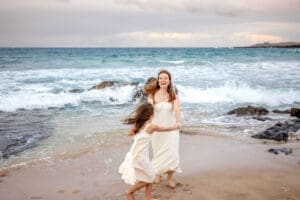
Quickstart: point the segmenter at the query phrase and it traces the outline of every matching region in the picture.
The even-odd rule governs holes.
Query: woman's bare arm
[[[181,118],[180,105],[178,96],[176,94],[176,99],[174,101],[174,108],[176,120],[176,123],[179,127],[180,129],[181,125]]]

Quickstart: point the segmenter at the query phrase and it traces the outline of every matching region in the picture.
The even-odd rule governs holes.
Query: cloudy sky
[[[240,46],[267,41],[271,42],[300,41],[300,0],[178,0],[0,0],[0,47],[7,47],[223,47]]]

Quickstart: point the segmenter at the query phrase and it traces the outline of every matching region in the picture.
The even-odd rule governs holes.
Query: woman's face
[[[167,88],[170,84],[170,80],[168,74],[164,73],[161,73],[158,78],[159,86],[162,88]]]

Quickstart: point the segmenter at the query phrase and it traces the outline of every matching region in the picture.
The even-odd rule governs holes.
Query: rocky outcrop
[[[265,42],[261,43],[258,43],[250,46],[240,47],[235,47],[238,48],[300,48],[300,42],[284,42],[276,43]]]
[[[263,117],[259,115],[252,117],[252,119],[256,119],[256,120],[260,121],[273,120],[271,118],[267,117]]]
[[[79,89],[73,89],[69,90],[69,93],[81,93],[85,90]]]
[[[272,110],[272,112],[280,114],[290,114],[292,116],[296,116],[294,117],[300,118],[300,108],[293,108],[284,110],[279,110],[275,109],[277,110]]]
[[[291,110],[290,109],[282,110],[274,109],[276,110],[272,110],[273,113],[284,114],[290,114],[291,112]]]
[[[300,120],[290,120],[292,121],[280,122],[276,123],[276,124],[269,128],[259,133],[252,136],[253,138],[262,139],[267,139],[279,141],[288,141],[288,139],[295,136],[294,134],[300,129]]]
[[[128,82],[112,81],[104,81],[94,86],[87,90],[99,89],[103,89],[107,87],[120,86],[125,86],[129,85],[134,86],[138,86],[139,83],[137,82]]]
[[[246,106],[248,107],[243,107],[237,108],[228,112],[227,114],[236,114],[237,116],[254,115],[265,115],[269,113],[270,112],[266,109],[262,107]]]
[[[131,86],[135,86],[132,97],[133,102],[134,101],[138,100],[143,101],[147,101],[147,92],[148,94],[150,90],[151,92],[151,88],[155,87],[157,79],[154,77],[153,77],[148,78],[143,88],[138,82],[131,82],[111,81],[104,81],[99,83],[88,89],[88,91],[93,90],[99,89],[99,90],[111,87],[114,88],[114,87]],[[85,91],[81,89],[80,89],[72,89],[68,91],[71,93],[80,93]],[[109,100],[113,102],[118,100],[112,98]],[[176,87],[174,87],[175,93],[177,94],[178,92]]]
[[[294,117],[300,118],[300,108],[291,108],[291,116],[296,116]]]
[[[285,148],[281,148],[273,149],[273,148],[268,150],[268,152],[276,154],[276,155],[280,153],[280,152],[285,154],[286,155],[292,154],[293,150],[289,148],[283,147]]]

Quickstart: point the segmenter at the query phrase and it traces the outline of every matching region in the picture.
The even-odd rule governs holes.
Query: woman
[[[148,91],[148,102],[153,105],[155,110],[154,117],[152,123],[161,126],[172,126],[175,122],[180,129],[181,123],[181,119],[179,103],[178,97],[176,96],[172,85],[171,76],[170,72],[166,70],[161,70],[158,74],[158,79],[155,85],[152,90]],[[156,176],[154,183],[160,183],[163,174],[167,173],[167,178],[168,184],[171,189],[176,187],[173,177],[174,172],[181,172],[179,164],[179,130],[175,130],[162,134],[153,134],[151,139],[153,152],[153,158],[151,162],[155,170]]]

